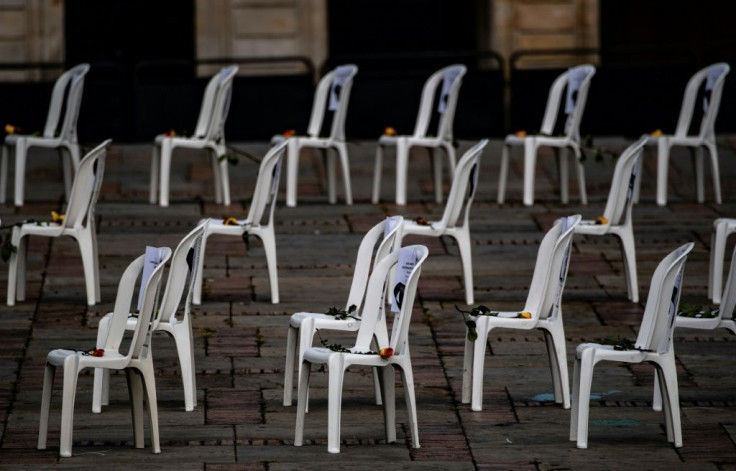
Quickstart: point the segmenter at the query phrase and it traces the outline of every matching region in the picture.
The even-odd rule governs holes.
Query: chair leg
[[[638,278],[636,264],[635,242],[632,228],[630,223],[622,232],[618,234],[624,266],[625,276],[627,284],[628,298],[635,303],[639,303]]]
[[[477,318],[477,334],[478,336],[473,345],[473,360],[471,410],[476,411],[481,411],[483,399],[483,387],[484,365],[486,344],[489,333],[489,329],[486,322],[483,322],[483,317]]]
[[[474,304],[474,287],[472,263],[472,253],[469,227],[466,225],[461,228],[457,228],[454,238],[457,242],[460,254],[463,273],[463,278],[465,290],[466,304],[470,305]]]
[[[178,355],[182,378],[186,411],[193,411],[197,403],[195,364],[194,357],[194,349],[192,344],[191,325],[190,317],[186,316],[182,323],[173,325],[173,333]]]
[[[218,155],[215,159],[215,161],[219,167],[219,171],[220,179],[219,185],[222,202],[225,206],[230,206],[231,202],[230,188],[229,171],[229,163],[227,159],[223,159],[222,162],[217,163]],[[227,150],[223,148],[220,152],[224,153],[220,155],[226,154]],[[216,196],[218,194],[217,189],[215,192]]]
[[[594,351],[588,349],[583,351],[579,360],[576,359],[575,367],[580,369],[575,372],[576,391],[577,395],[576,402],[577,442],[577,448],[583,449],[587,448],[590,393],[591,389],[594,364],[593,359]]]
[[[0,204],[4,204],[6,202],[7,184],[7,178],[8,156],[8,146],[3,144],[2,149],[2,154],[0,160]]]
[[[668,430],[671,430],[671,436],[668,436],[669,441],[673,442],[675,447],[682,447],[682,437],[679,398],[678,385],[674,355],[670,354],[662,357],[660,364],[660,387],[662,391],[663,402],[669,425]]]
[[[439,149],[428,148],[428,152],[429,152],[432,163],[434,182],[434,190],[435,202],[439,204],[442,203],[443,198],[442,181],[442,161],[437,155]]]
[[[505,201],[505,199],[509,162],[509,154],[510,150],[508,145],[503,145],[502,150],[499,174],[499,178],[497,199],[497,203],[502,205]]]
[[[336,193],[335,159],[334,154],[331,153],[329,149],[319,149],[325,164],[327,178],[328,196],[328,200],[330,204],[335,204],[337,200]]]
[[[19,207],[23,206],[24,198],[24,186],[25,172],[27,153],[27,141],[23,138],[19,138],[15,147],[15,177],[14,200],[15,207]]]
[[[299,152],[300,148],[297,138],[289,138],[287,144],[287,185],[286,192],[287,206],[292,207],[296,206],[296,201],[298,178]]]
[[[140,375],[143,383],[143,387],[146,393],[146,399],[148,410],[149,420],[149,424],[151,431],[151,438],[152,452],[156,454],[161,453],[159,433],[159,426],[157,402],[157,395],[155,383],[155,376],[153,368],[153,364],[149,357],[141,366],[140,370]]]
[[[65,457],[71,457],[73,428],[74,407],[78,374],[77,367],[78,359],[75,357],[68,357],[64,363],[64,381],[62,397],[61,425],[60,430],[60,456]]]
[[[588,204],[586,183],[585,176],[585,169],[584,164],[580,150],[578,147],[572,147],[574,152],[574,156],[576,160],[575,165],[577,170],[578,184],[581,204],[586,205]]]
[[[471,401],[472,371],[473,371],[474,343],[467,339],[467,331],[466,334],[464,345],[463,371],[462,378],[462,395],[461,402],[465,404],[472,402]]]
[[[657,196],[656,194],[657,205],[662,206],[666,206],[667,202],[667,187],[670,147],[668,138],[659,138],[657,144]]]
[[[380,197],[380,193],[382,173],[383,147],[379,144],[376,149],[375,163],[374,168],[374,174],[372,194],[371,200],[372,204],[378,204]]]
[[[577,441],[578,435],[578,414],[580,402],[579,400],[580,394],[580,375],[581,371],[580,366],[580,359],[576,356],[573,363],[573,379],[572,398],[569,440],[572,441]]]
[[[158,187],[160,164],[160,150],[158,146],[154,144],[152,152],[151,167],[151,175],[149,189],[149,203],[154,205],[157,201],[158,193]]]
[[[402,206],[406,205],[407,183],[407,177],[409,153],[410,151],[408,140],[402,137],[397,140],[396,157],[396,204]]]
[[[315,333],[316,331],[314,319],[308,317],[303,320],[298,331],[299,337],[297,343],[297,350],[298,354],[297,359],[299,367],[298,368],[298,377],[301,378],[301,371],[305,362],[304,361],[304,354],[307,349],[311,347],[313,342]],[[309,412],[309,406],[308,401],[309,395],[308,390],[305,405],[305,411]],[[300,389],[301,385],[297,385],[298,389]]]
[[[353,203],[352,190],[349,161],[346,143],[335,143],[335,145],[341,162],[342,175],[345,188],[345,197],[346,205],[352,205]]]
[[[524,140],[524,187],[523,204],[526,206],[533,206],[534,202],[534,194],[535,172],[537,146],[534,138]]]
[[[662,393],[659,382],[659,375],[657,369],[655,369],[654,376],[654,383],[652,405],[652,409],[655,411],[662,411]]]
[[[11,239],[13,245],[17,247],[17,251],[11,254],[8,264],[7,306],[14,306],[17,298],[18,302],[25,300],[25,261],[27,245],[26,241],[26,237],[21,238],[19,228],[13,228]]]
[[[261,233],[260,237],[262,241],[264,248],[269,276],[272,301],[272,304],[277,304],[280,302],[278,278],[277,256],[275,235],[273,226],[271,224],[266,230]]]
[[[562,319],[558,319],[555,323],[549,325],[548,329],[544,330],[549,356],[550,365],[555,393],[555,402],[563,405],[564,410],[571,408],[569,384],[569,375],[567,365],[566,341]]]
[[[95,235],[89,230],[91,226],[88,226],[87,228],[79,232],[76,237],[78,242],[84,270],[85,280],[87,295],[87,302],[89,306],[94,306],[98,300],[98,293],[100,292],[99,283],[99,278],[95,275],[98,271],[96,267],[98,262],[95,259]]]
[[[724,220],[716,220],[711,238],[710,264],[709,275],[709,290],[710,296],[714,304],[720,304],[723,290],[723,269],[726,243],[729,232],[729,223]]]
[[[343,355],[338,354],[330,356],[328,365],[329,375],[328,408],[328,453],[340,453],[340,447],[341,408],[343,383],[345,368],[344,359]]]
[[[695,173],[696,185],[696,198],[699,203],[703,203],[705,198],[704,183],[703,155],[702,148],[698,147],[699,148],[690,148],[691,156]]]
[[[134,444],[135,448],[144,448],[143,402],[142,383],[142,379],[139,372],[133,368],[126,368],[125,372],[128,385],[129,397],[131,407],[134,436]]]
[[[40,417],[38,441],[37,447],[40,451],[46,449],[48,430],[48,423],[51,398],[56,367],[47,363],[45,367]]]
[[[107,405],[108,403],[105,392],[109,389],[109,369],[101,368],[95,368],[94,373],[92,411],[94,413],[101,413],[101,405]],[[104,348],[108,335],[110,323],[112,317],[108,315],[101,318],[98,326],[96,348]]]
[[[305,418],[311,370],[311,363],[307,362],[304,365],[300,364],[299,370],[300,370],[298,382],[298,396],[294,446],[302,446],[303,442],[304,422]]]
[[[171,164],[173,149],[173,141],[169,138],[165,138],[162,142],[160,151],[159,186],[159,203],[161,207],[169,207],[170,180]]]
[[[395,377],[393,368],[391,365],[380,368],[381,395],[383,396],[383,405],[385,433],[387,443],[394,443],[396,440],[396,419],[395,396]],[[403,382],[405,394],[409,394],[406,388],[406,383]],[[411,412],[407,409],[408,414],[411,415]],[[403,378],[403,369],[402,376]]]
[[[286,355],[285,366],[283,399],[282,404],[285,406],[291,406],[292,404],[293,381],[294,371],[294,365],[297,355],[297,335],[300,331],[289,324],[287,336]]]
[[[401,372],[406,404],[407,412],[412,439],[412,448],[420,448],[418,429],[418,423],[416,409],[416,403],[413,373],[410,361],[406,361],[404,365],[402,365]]]
[[[568,204],[569,200],[569,178],[568,155],[567,148],[555,148],[554,151],[558,166],[558,170],[560,187],[561,203],[564,204]]]
[[[714,143],[710,143],[705,145],[708,150],[711,164],[711,170],[713,181],[714,196],[716,204],[722,204],[721,189],[720,179],[719,164],[719,159],[717,149],[717,147]]]

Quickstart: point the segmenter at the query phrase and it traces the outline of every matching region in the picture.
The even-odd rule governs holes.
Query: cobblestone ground
[[[387,215],[438,217],[444,207],[433,203],[429,161],[423,151],[416,152],[410,163],[409,206],[393,206],[394,170],[390,157],[384,173],[383,204],[370,205],[374,144],[364,141],[350,146],[355,206],[338,205],[328,205],[320,155],[302,154],[298,208],[277,207],[276,222],[281,304],[272,305],[262,244],[252,236],[247,247],[240,238],[213,237],[208,244],[203,304],[193,312],[198,401],[194,412],[185,412],[174,341],[162,334],[154,337],[162,454],[134,448],[125,377],[112,375],[110,404],[99,414],[91,414],[92,375],[83,372],[78,385],[72,458],[58,459],[61,377],[53,394],[48,450],[36,450],[45,353],[59,347],[85,349],[94,346],[99,319],[112,309],[117,283],[124,267],[148,245],[174,245],[203,217],[245,216],[258,165],[244,157],[230,170],[234,204],[228,208],[213,203],[212,168],[204,156],[184,151],[176,155],[172,170],[172,204],[167,209],[148,204],[149,145],[113,146],[109,153],[101,199],[97,209],[103,303],[86,307],[81,260],[74,240],[31,238],[26,301],[0,308],[0,469],[165,469],[217,471],[303,469],[736,469],[736,375],[731,370],[736,342],[728,332],[677,329],[675,342],[685,447],[676,449],[666,441],[663,415],[651,409],[653,367],[644,365],[628,366],[599,364],[595,371],[588,450],[579,450],[568,439],[570,412],[553,403],[551,380],[542,332],[494,330],[490,336],[485,365],[484,410],[476,413],[460,401],[464,325],[453,305],[462,305],[461,266],[454,241],[408,237],[405,243],[425,243],[431,252],[420,281],[411,334],[421,448],[411,449],[403,400],[397,406],[398,443],[384,442],[382,408],[374,404],[370,371],[350,369],[344,388],[341,454],[326,453],[327,375],[315,371],[303,447],[293,447],[295,408],[281,405],[287,316],[302,309],[320,312],[345,302],[359,242],[367,229]],[[734,151],[724,139],[720,155],[724,204],[716,206],[710,191],[705,204],[696,204],[692,167],[687,151],[675,152],[669,180],[670,204],[662,209],[654,204],[655,160],[652,154],[646,156],[641,202],[634,211],[641,304],[631,304],[626,298],[621,258],[616,239],[576,236],[563,304],[569,364],[575,345],[611,335],[635,339],[651,275],[661,257],[688,240],[696,243],[686,265],[683,301],[705,303],[711,224],[716,217],[736,215]],[[539,242],[556,217],[577,212],[590,219],[602,214],[613,169],[612,160],[586,161],[590,205],[580,207],[572,180],[571,205],[560,205],[553,155],[541,155],[537,175],[537,204],[529,209],[521,205],[521,156],[513,160],[506,205],[495,204],[501,142],[493,141],[482,158],[479,194],[471,212],[476,302],[504,310],[520,310],[526,297]],[[37,153],[28,162],[26,205],[18,210],[7,204],[0,207],[2,223],[48,218],[51,210],[62,210],[60,167],[54,154]],[[235,144],[257,156],[265,154],[266,144]],[[607,139],[597,143],[617,150],[626,146],[624,139]],[[329,333],[329,340],[349,345],[350,337]],[[0,290],[6,286],[6,270],[0,270]]]

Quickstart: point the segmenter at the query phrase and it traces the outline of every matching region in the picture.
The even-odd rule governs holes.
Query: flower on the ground
[[[663,133],[661,129],[657,129],[649,134],[651,135],[649,136],[654,137],[660,137],[664,134]]]
[[[398,134],[397,133],[396,129],[390,126],[384,128],[384,135],[390,136],[394,136]]]
[[[393,349],[389,347],[385,347],[380,349],[379,353],[382,359],[387,359],[393,356],[394,352],[394,350]]]
[[[519,130],[514,133],[514,135],[515,137],[522,138],[527,136],[527,132],[524,130]]]
[[[233,217],[225,217],[223,220],[223,225],[239,225],[239,223],[237,219]]]
[[[172,129],[164,133],[164,136],[167,137],[176,137],[177,135],[176,131]]]
[[[20,131],[20,128],[14,125],[10,124],[6,124],[4,128],[6,134],[10,135],[15,134]]]
[[[289,129],[283,132],[283,137],[294,137],[296,134],[296,130],[294,129]]]
[[[52,222],[60,224],[64,222],[65,218],[65,214],[61,214],[56,212],[57,211],[51,211],[51,214]]]
[[[517,316],[518,318],[525,319],[530,319],[532,316],[533,315],[529,312],[520,312]]]
[[[602,216],[600,216],[595,219],[595,224],[600,225],[604,225],[609,223],[608,219]]]

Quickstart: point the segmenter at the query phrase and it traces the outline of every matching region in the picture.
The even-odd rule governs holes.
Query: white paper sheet
[[[348,66],[340,66],[335,71],[330,91],[330,97],[328,109],[331,111],[337,110],[339,103],[339,90],[341,90],[349,76],[352,68]]]
[[[574,98],[576,93],[580,88],[586,76],[586,71],[582,68],[571,68],[569,70],[566,100],[565,113],[569,115],[573,112],[576,100]]]
[[[160,262],[163,255],[161,250],[155,247],[147,246],[145,253],[144,263],[138,299],[137,308],[140,312],[142,306],[144,290],[146,284],[150,278],[153,272]]]
[[[447,101],[449,98],[449,94],[453,84],[455,80],[460,73],[460,69],[449,69],[444,72],[443,77],[443,81],[439,101],[438,108],[438,112],[442,114],[446,111],[447,105]]]
[[[416,264],[417,258],[414,249],[405,247],[400,249],[394,279],[394,284],[391,290],[392,302],[391,308],[392,312],[396,313],[400,312],[403,300],[404,300],[404,292],[410,274]]]

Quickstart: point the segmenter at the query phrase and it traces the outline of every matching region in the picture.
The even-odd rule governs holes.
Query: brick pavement
[[[359,241],[366,230],[387,214],[437,217],[443,208],[431,202],[431,177],[427,157],[420,151],[412,158],[408,206],[399,209],[392,204],[393,162],[387,158],[382,205],[369,205],[374,147],[370,141],[350,146],[355,206],[341,204],[327,205],[320,158],[302,155],[298,208],[278,207],[276,215],[281,305],[271,305],[264,253],[260,242],[252,236],[247,247],[239,240],[215,237],[208,244],[203,305],[194,310],[198,407],[185,413],[173,340],[157,334],[154,341],[162,454],[134,448],[124,375],[112,375],[110,405],[100,414],[91,414],[91,374],[83,374],[78,385],[72,458],[58,459],[60,388],[53,395],[48,451],[35,450],[45,354],[54,347],[86,348],[93,345],[100,317],[111,310],[117,283],[124,267],[148,245],[174,245],[201,217],[245,216],[257,166],[246,158],[230,170],[234,205],[228,208],[214,204],[210,162],[194,152],[177,153],[172,169],[172,206],[164,209],[147,204],[150,145],[112,146],[98,211],[103,304],[85,307],[83,275],[76,245],[71,239],[31,239],[28,269],[28,299],[13,308],[0,307],[0,469],[129,469],[144,465],[154,469],[219,471],[346,468],[367,469],[736,469],[736,376],[730,373],[736,342],[726,331],[677,330],[675,337],[685,446],[677,450],[666,442],[663,414],[651,411],[652,367],[599,364],[594,380],[588,450],[579,450],[568,440],[569,412],[554,404],[542,333],[493,330],[487,352],[483,412],[459,404],[464,326],[454,307],[463,298],[458,250],[451,240],[406,239],[429,245],[431,255],[423,271],[411,331],[421,448],[410,449],[403,400],[397,405],[397,444],[384,443],[382,409],[373,403],[370,372],[355,370],[346,375],[341,455],[326,454],[326,374],[315,373],[303,448],[292,447],[296,408],[281,406],[287,316],[299,310],[319,311],[344,303]],[[540,239],[557,216],[578,212],[591,219],[602,212],[613,167],[612,162],[586,162],[590,206],[577,205],[575,182],[571,182],[572,205],[559,205],[552,155],[541,157],[537,177],[537,206],[522,207],[520,158],[513,159],[506,206],[495,205],[500,141],[493,141],[484,154],[472,223],[476,301],[500,309],[519,309],[525,299]],[[670,205],[662,209],[654,204],[654,157],[647,156],[642,201],[634,211],[641,298],[645,301],[650,276],[661,257],[687,240],[697,244],[686,266],[683,301],[705,302],[711,220],[736,214],[734,150],[724,147],[721,157],[724,205],[697,204],[688,153],[677,151],[670,174]],[[621,258],[614,238],[576,238],[563,305],[569,356],[576,344],[615,335],[634,339],[644,308],[626,301]],[[40,153],[29,159],[27,205],[18,210],[9,205],[0,207],[2,223],[47,218],[50,210],[60,210],[62,187],[56,156]],[[266,144],[240,144],[256,155],[265,154]],[[330,341],[350,343],[350,335],[328,334]],[[622,149],[626,142],[611,138],[601,144]],[[6,287],[6,270],[1,269],[0,290]]]

